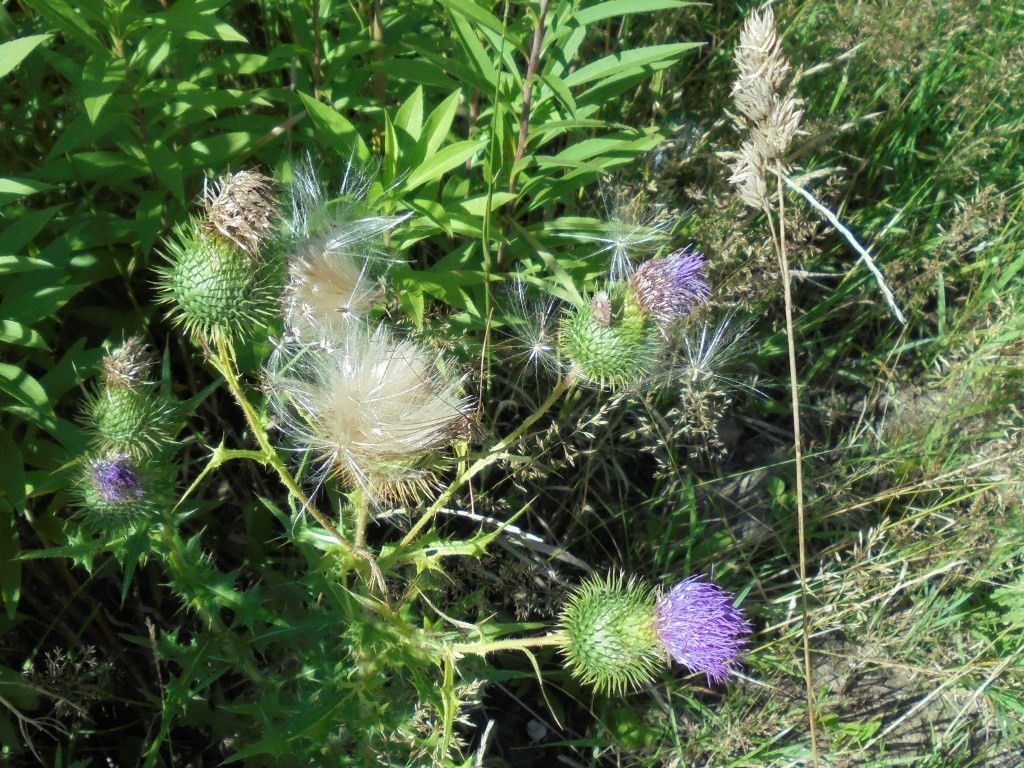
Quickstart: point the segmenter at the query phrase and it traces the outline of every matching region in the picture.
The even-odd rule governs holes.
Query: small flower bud
[[[666,257],[647,261],[640,265],[630,282],[637,302],[644,311],[660,323],[670,323],[684,317],[696,303],[707,300],[710,290],[706,280],[707,263],[703,254],[688,246]]]
[[[584,583],[571,597],[560,618],[562,650],[569,671],[584,683],[604,692],[621,693],[628,687],[638,687],[651,679],[663,653],[656,636],[653,617],[654,596],[650,588],[633,579],[626,581],[614,574],[604,579],[598,577]]]
[[[176,431],[174,403],[150,388],[129,388],[105,386],[87,400],[82,421],[91,435],[93,445],[103,453],[141,457],[172,451],[176,446],[173,438]]]

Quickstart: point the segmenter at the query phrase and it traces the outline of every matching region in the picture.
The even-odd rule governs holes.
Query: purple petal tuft
[[[707,263],[703,254],[693,250],[692,246],[688,246],[664,258],[649,260],[640,265],[631,281],[636,299],[644,311],[660,322],[668,323],[684,317],[696,303],[706,301],[710,294],[710,289],[706,279]]]
[[[139,476],[127,455],[94,460],[91,465],[91,477],[93,485],[97,493],[103,501],[109,504],[119,504],[129,500],[136,500],[142,497],[142,485]]]
[[[655,632],[673,659],[693,672],[704,672],[710,683],[718,683],[727,679],[739,662],[739,655],[746,645],[746,637],[753,629],[740,610],[732,605],[732,595],[699,575],[684,580],[660,598],[655,609]]]

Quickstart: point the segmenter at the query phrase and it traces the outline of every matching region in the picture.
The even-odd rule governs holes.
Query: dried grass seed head
[[[732,167],[733,173],[729,179],[729,183],[735,186],[742,201],[748,206],[761,210],[770,204],[770,198],[767,178],[766,157],[753,140],[747,139],[741,146],[738,158]]]
[[[204,183],[203,200],[205,215],[202,225],[207,233],[235,244],[240,250],[253,257],[259,256],[262,244],[270,237],[279,214],[274,180],[255,171],[242,171],[234,174],[226,173],[211,183]]]
[[[739,75],[733,86],[732,91],[737,107],[745,116],[754,121],[758,119],[744,111],[744,104],[756,101],[756,96],[780,92],[790,70],[790,66],[782,50],[778,36],[773,11],[769,6],[761,12],[754,12],[745,21],[735,55]],[[735,98],[742,94],[742,98]]]
[[[337,346],[300,345],[275,356],[277,371],[271,377],[272,400],[286,430],[302,446],[318,454],[324,476],[337,478],[351,487],[360,486],[375,499],[407,501],[430,482],[429,457],[469,430],[472,401],[461,394],[461,380],[452,373],[448,363],[416,342],[395,340],[381,328],[372,332],[361,326],[351,326]]]

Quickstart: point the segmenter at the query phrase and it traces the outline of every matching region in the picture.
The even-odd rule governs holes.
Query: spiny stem
[[[772,231],[776,242],[784,293],[786,331],[789,363],[790,387],[794,442],[798,535],[799,576],[801,589],[802,633],[806,694],[813,766],[818,766],[818,753],[814,694],[812,674],[807,577],[804,496],[803,490],[802,445],[798,372],[796,358],[792,293],[785,237],[785,212],[783,182],[784,174],[780,163],[777,159],[775,168],[779,206],[778,215],[778,232]],[[769,225],[772,220],[769,212]]]
[[[244,394],[235,369],[234,358],[226,341],[222,338],[217,339],[217,354],[211,357],[212,364],[224,378],[236,401],[242,410],[246,420],[262,451],[264,462],[273,468],[285,486],[292,495],[337,542],[345,553],[354,560],[362,560],[368,562],[372,580],[382,591],[384,586],[383,576],[372,555],[360,546],[355,546],[347,540],[334,524],[315,507],[299,485],[283,460],[271,444],[253,407]]]
[[[521,650],[540,647],[560,646],[564,644],[564,636],[560,633],[554,633],[539,637],[501,640],[454,644],[448,648],[458,655],[478,655],[483,656],[489,653],[510,650]]]
[[[402,540],[399,549],[407,548],[431,521],[436,514],[452,497],[459,488],[482,470],[500,458],[504,449],[516,441],[545,413],[550,409],[569,388],[576,378],[571,372],[554,388],[546,400],[532,413],[524,421],[520,426],[489,449],[486,455],[479,459],[457,477],[453,483],[441,494]]]

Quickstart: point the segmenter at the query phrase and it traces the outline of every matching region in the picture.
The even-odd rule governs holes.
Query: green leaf
[[[412,171],[402,187],[406,190],[412,190],[430,181],[437,180],[445,173],[463,164],[486,146],[488,140],[460,141],[446,147],[427,159],[418,167]]]
[[[15,69],[22,60],[38,46],[52,38],[52,34],[41,34],[28,36],[0,44],[0,77],[3,77]]]
[[[5,319],[0,319],[0,342],[37,349],[48,350],[49,348],[42,336],[32,328],[13,320]]]
[[[91,56],[85,65],[82,75],[82,91],[84,107],[91,123],[95,125],[103,109],[111,97],[124,81],[126,73],[126,65],[124,59],[112,57],[108,54]]]
[[[415,141],[419,140],[423,124],[423,88],[418,86],[413,93],[396,113],[394,121],[394,127],[403,131]]]
[[[62,0],[23,0],[23,3],[38,13],[69,38],[84,46],[94,53],[102,55],[108,51],[96,33],[88,24],[81,13]]]
[[[442,0],[443,4],[449,11],[453,11],[483,27],[499,35],[504,35],[505,27],[499,19],[484,8],[471,0]]]
[[[16,366],[8,363],[0,363],[0,391],[4,391],[16,400],[32,408],[48,412],[53,411],[48,396],[43,388],[36,379]]]
[[[421,159],[429,156],[436,152],[446,139],[450,131],[461,100],[462,90],[458,89],[445,98],[431,113],[424,124],[417,148],[417,157]]]
[[[354,149],[359,160],[368,161],[371,155],[365,143],[352,123],[331,107],[321,103],[304,93],[299,93],[300,98],[316,129],[317,135],[341,157],[346,159],[350,159]]]
[[[8,617],[14,618],[20,594],[21,578],[21,562],[19,558],[20,548],[17,524],[18,513],[23,511],[25,499],[25,478],[23,460],[15,442],[8,432],[0,430],[0,466],[4,467],[0,475],[0,596],[3,600]]]
[[[635,13],[646,13],[663,10],[679,9],[700,4],[691,2],[683,2],[679,0],[611,0],[592,7],[580,10],[574,16],[574,21],[585,26],[609,18],[616,18]]]
[[[4,204],[38,192],[47,190],[52,188],[49,184],[29,179],[8,177],[0,177],[0,204]]]
[[[498,85],[498,72],[479,39],[473,26],[467,22],[465,18],[456,11],[451,17],[454,29],[461,42],[471,64],[475,65],[471,70],[476,76],[471,83],[474,87],[480,88],[479,82],[483,81],[484,86],[481,90],[493,91]]]
[[[587,83],[605,80],[618,80],[648,70],[666,67],[675,62],[684,52],[701,46],[701,43],[676,43],[643,47],[613,54],[586,65],[567,76],[564,81],[568,87],[575,88]]]

